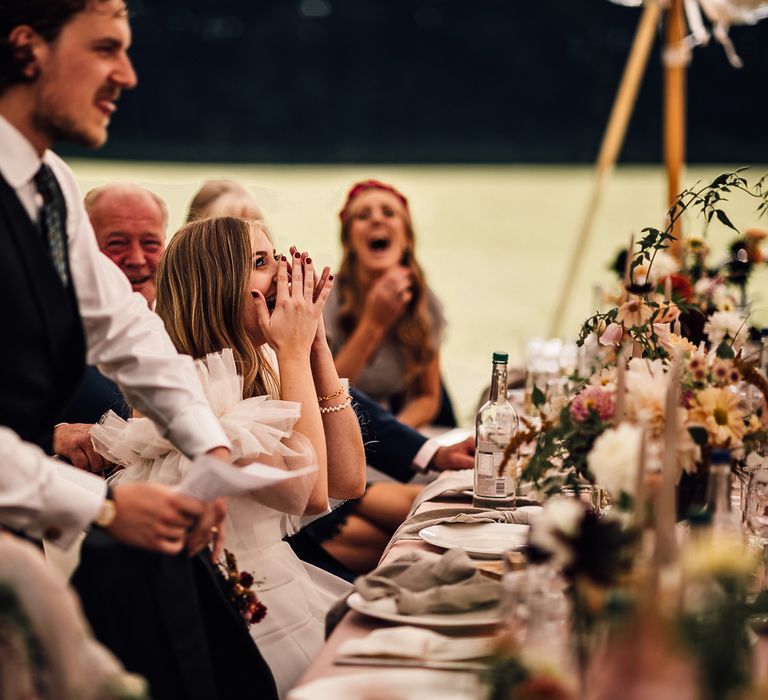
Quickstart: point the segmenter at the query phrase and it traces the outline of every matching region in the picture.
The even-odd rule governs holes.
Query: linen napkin
[[[474,485],[474,472],[471,468],[454,472],[446,475],[442,475],[423,489],[415,499],[411,509],[411,514],[418,510],[419,506],[425,502],[442,498],[448,498],[465,497],[465,492],[472,489]],[[518,495],[515,502],[518,507],[537,504],[544,499],[538,498],[532,484],[528,483],[518,484]]]
[[[541,506],[524,506],[511,511],[477,508],[466,506],[455,506],[426,511],[409,517],[396,531],[384,552],[383,557],[398,540],[419,540],[419,532],[423,529],[430,526],[447,523],[480,523],[493,522],[523,524],[529,524],[534,516],[541,511]]]
[[[411,626],[398,626],[373,630],[365,637],[347,640],[338,647],[337,652],[338,656],[391,657],[446,661],[477,659],[490,656],[494,653],[496,641],[494,637],[463,638],[449,637],[430,630]]]
[[[412,615],[427,613],[460,612],[498,601],[500,594],[499,582],[490,580],[477,571],[467,554],[461,550],[450,550],[441,555],[430,552],[410,552],[390,563],[382,565],[369,574],[356,579],[354,588],[364,599],[370,601],[393,596],[399,614]]]
[[[463,495],[464,491],[473,487],[474,471],[470,469],[452,472],[441,476],[426,486],[419,494],[414,501],[412,508],[412,512],[416,510],[422,503],[441,497],[457,497]]]

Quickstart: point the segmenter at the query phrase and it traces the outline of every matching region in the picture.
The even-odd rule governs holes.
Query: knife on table
[[[404,659],[406,658],[382,657],[339,656],[334,661],[334,665],[355,666],[376,666],[410,668],[422,668],[436,670],[461,671],[474,672],[487,670],[489,664],[478,661],[448,660]]]

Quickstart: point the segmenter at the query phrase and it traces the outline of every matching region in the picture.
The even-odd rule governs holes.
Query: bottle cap
[[[700,506],[692,506],[688,512],[688,519],[689,523],[692,528],[706,527],[711,523],[712,517],[711,512]]]
[[[710,456],[710,464],[729,464],[731,460],[731,454],[730,450],[722,448],[711,449]]]
[[[508,352],[493,352],[493,362],[499,362],[508,363]]]

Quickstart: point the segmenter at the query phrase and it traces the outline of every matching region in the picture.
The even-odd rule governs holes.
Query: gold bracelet
[[[329,400],[337,397],[344,393],[345,389],[343,385],[341,385],[338,390],[331,394],[324,396],[317,396],[318,402],[328,401]]]
[[[319,410],[321,414],[328,414],[337,412],[342,410],[350,406],[352,401],[352,395],[347,394],[346,398],[343,403],[332,406],[326,407],[320,407]]]

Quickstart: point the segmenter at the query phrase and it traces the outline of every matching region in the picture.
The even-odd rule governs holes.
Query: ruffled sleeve
[[[262,396],[242,399],[243,379],[237,372],[232,351],[227,349],[195,362],[196,367],[207,398],[232,445],[233,462],[244,464],[257,461],[282,469],[293,470],[317,464],[316,456],[309,440],[292,429],[300,415],[301,404]],[[91,430],[92,441],[97,452],[110,461],[122,467],[110,480],[112,484],[127,481],[152,480],[171,485],[178,483],[192,463],[160,434],[153,422],[147,418],[137,418],[126,421],[110,411]],[[316,477],[314,473],[250,494],[255,500],[283,512],[302,513]]]

